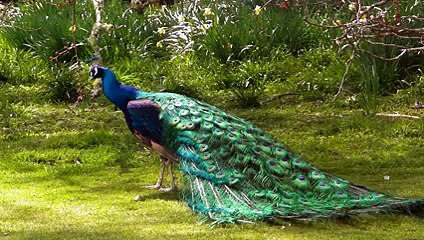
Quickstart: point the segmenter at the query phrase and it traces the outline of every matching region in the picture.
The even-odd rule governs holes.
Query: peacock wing
[[[127,110],[126,119],[128,125],[133,132],[135,131],[140,134],[144,137],[154,141],[159,144],[161,144],[162,139],[163,125],[163,121],[158,118],[161,112],[161,108],[153,100],[149,99],[136,99],[128,102],[127,106]]]

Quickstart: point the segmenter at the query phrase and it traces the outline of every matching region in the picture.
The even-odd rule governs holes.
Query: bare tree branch
[[[352,51],[351,56],[347,61],[346,64],[345,71],[342,78],[337,94],[334,96],[333,100],[334,100],[340,95],[343,90],[343,87],[346,81],[347,77],[348,74],[354,58],[356,53],[356,49],[355,47]]]
[[[100,47],[98,43],[98,39],[100,34],[100,31],[103,25],[102,20],[102,15],[104,8],[104,0],[93,0],[93,3],[95,11],[96,20],[93,26],[90,37],[90,42],[93,48],[95,53],[94,53],[96,57],[94,61],[98,64],[102,64],[102,59],[100,51]]]

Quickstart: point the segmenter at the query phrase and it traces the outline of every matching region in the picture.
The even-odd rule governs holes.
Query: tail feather
[[[214,221],[213,224],[228,222],[249,222],[261,220],[266,221],[289,220],[310,221],[325,218],[341,218],[366,213],[399,212],[410,214],[422,211],[424,210],[424,200],[420,200],[390,197],[386,197],[379,203],[373,203],[358,205],[350,204],[340,207],[315,203],[291,203],[283,200],[272,202],[255,197],[250,197],[245,191],[250,189],[234,189],[224,185],[216,185],[208,181],[195,176],[185,175],[186,182],[182,197],[194,211],[199,212],[207,216]],[[363,187],[359,188],[364,191]]]
[[[300,159],[285,146],[251,123],[230,115],[215,107],[180,95],[165,93],[143,93],[143,96],[157,102],[161,109],[160,117],[164,123],[164,144],[174,151],[186,182],[182,197],[194,211],[205,214],[216,223],[227,222],[284,219],[311,220],[332,217],[342,217],[367,212],[402,211],[410,211],[424,207],[424,200],[398,198],[376,192],[343,179],[321,171],[315,166]]]

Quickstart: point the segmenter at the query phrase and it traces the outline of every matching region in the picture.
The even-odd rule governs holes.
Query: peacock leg
[[[168,188],[160,188],[160,191],[167,192],[173,191],[177,189],[176,187],[176,183],[174,173],[174,161],[170,160],[169,161],[169,166],[171,181],[171,186]]]
[[[150,189],[160,189],[162,185],[164,172],[165,168],[166,164],[167,166],[168,161],[165,157],[161,156],[160,158],[161,162],[161,166],[159,174],[159,177],[155,185],[145,186],[145,188]]]

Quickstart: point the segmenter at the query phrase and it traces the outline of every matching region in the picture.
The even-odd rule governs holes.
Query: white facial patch
[[[98,68],[97,67],[93,67],[95,68],[92,68],[90,72],[90,76],[92,77],[96,76],[98,72]]]

